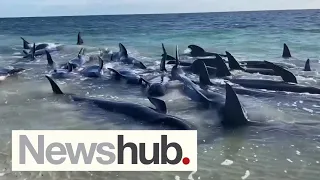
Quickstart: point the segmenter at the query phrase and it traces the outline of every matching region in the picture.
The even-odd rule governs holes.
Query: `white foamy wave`
[[[193,171],[195,172],[191,172],[188,177],[188,180],[194,180],[193,175],[197,172]]]
[[[250,171],[248,170],[246,170],[245,175],[241,177],[242,180],[247,179],[250,175]]]
[[[56,49],[57,47],[62,45],[63,44],[53,43],[45,43],[48,44],[48,47],[46,48],[51,49]]]
[[[311,109],[305,108],[305,107],[302,109],[310,113],[313,113],[313,110]]]
[[[187,54],[191,52],[191,51],[192,50],[188,48],[183,51],[186,55]]]
[[[225,161],[220,164],[224,166],[229,166],[233,164],[234,162],[232,160],[226,159]]]

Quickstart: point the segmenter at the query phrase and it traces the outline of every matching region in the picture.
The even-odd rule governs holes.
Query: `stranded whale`
[[[147,124],[154,125],[163,125],[163,126],[179,130],[185,130],[196,129],[193,125],[184,120],[177,117],[166,114],[167,112],[167,108],[165,102],[159,99],[149,97],[150,102],[156,107],[153,108],[133,103],[125,102],[120,102],[105,100],[96,99],[92,98],[78,96],[73,94],[64,94],[56,83],[48,76],[46,76],[50,83],[54,93],[60,95],[65,95],[72,99],[73,101],[78,102],[87,102],[107,111],[110,111],[121,114],[126,115],[138,121],[143,122]]]
[[[225,87],[226,93],[226,97],[219,93],[212,93],[210,97],[205,96],[202,89],[188,78],[185,74],[182,69],[177,66],[179,66],[178,55],[178,46],[176,52],[177,57],[176,60],[176,65],[172,69],[171,74],[172,72],[172,78],[181,81],[184,85],[183,90],[186,96],[187,96],[194,101],[198,102],[202,104],[206,107],[211,108],[216,110],[220,116],[221,121],[221,125],[226,128],[234,128],[244,126],[251,124],[255,124],[255,122],[252,122],[247,119],[247,116],[237,96],[232,88],[228,83]]]

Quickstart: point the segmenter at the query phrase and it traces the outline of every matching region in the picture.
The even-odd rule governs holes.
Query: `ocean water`
[[[16,18],[0,19],[0,66],[8,66],[13,64],[27,68],[24,72],[16,76],[3,78],[1,82],[0,103],[0,179],[106,179],[133,180],[162,179],[169,180],[180,179],[229,180],[244,179],[261,180],[296,179],[315,180],[319,179],[320,165],[320,95],[289,93],[274,93],[274,97],[260,98],[238,95],[251,120],[262,121],[276,125],[264,127],[249,127],[227,132],[215,126],[218,120],[213,112],[199,109],[197,105],[181,94],[179,90],[173,90],[161,99],[166,101],[169,113],[187,120],[197,125],[199,139],[204,141],[198,146],[198,172],[11,172],[11,130],[22,129],[152,129],[156,127],[142,125],[126,117],[110,113],[81,104],[66,103],[63,99],[53,95],[50,87],[44,75],[48,73],[45,57],[41,57],[35,62],[25,62],[22,58],[22,37],[31,42],[44,42],[61,44],[58,51],[51,53],[55,62],[65,62],[76,56],[81,47],[75,45],[78,31],[82,33],[87,58],[93,57],[99,53],[99,49],[108,48],[117,52],[120,41],[126,46],[130,55],[142,61],[150,68],[158,68],[162,52],[161,43],[165,45],[169,54],[173,55],[175,46],[179,45],[180,53],[186,52],[188,44],[197,44],[207,50],[222,53],[227,50],[239,60],[266,60],[293,64],[296,68],[290,69],[297,77],[299,83],[320,88],[319,62],[320,36],[319,10],[306,10],[302,11],[235,12],[225,13],[146,15],[104,16],[60,17]],[[57,81],[64,92],[71,92],[87,96],[134,102],[151,106],[142,90],[138,87],[111,81],[106,69],[104,77],[99,79],[88,79],[75,74],[73,78]],[[294,58],[285,60],[281,58],[283,43],[287,43]],[[238,72],[234,72],[236,76],[252,78],[278,79],[274,77]],[[302,72],[304,64],[309,57],[313,72]],[[106,68],[114,65],[111,63],[106,63]],[[153,74],[144,74],[148,77]]]

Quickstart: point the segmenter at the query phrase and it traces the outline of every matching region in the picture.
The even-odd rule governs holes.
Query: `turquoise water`
[[[30,173],[14,172],[10,171],[11,147],[10,141],[12,129],[149,129],[154,128],[137,124],[126,117],[107,113],[97,109],[88,109],[83,105],[68,104],[52,95],[49,85],[44,76],[47,72],[45,57],[40,57],[38,62],[31,63],[21,62],[17,65],[27,68],[26,72],[13,77],[8,77],[1,82],[0,104],[1,108],[0,119],[0,179],[141,179],[248,179],[296,179],[317,180],[320,169],[320,128],[318,124],[320,119],[320,106],[319,95],[289,93],[284,97],[257,98],[244,96],[239,96],[251,119],[275,123],[276,127],[247,128],[227,133],[213,126],[218,120],[212,112],[198,110],[197,106],[175,89],[163,98],[168,105],[169,113],[185,119],[197,125],[199,130],[199,140],[204,139],[205,143],[198,146],[198,170],[195,174],[176,172],[35,172]],[[6,66],[21,60],[22,45],[21,36],[32,42],[60,43],[59,51],[51,53],[56,62],[65,62],[75,56],[81,47],[76,45],[76,35],[80,31],[84,40],[87,58],[96,56],[99,52],[99,48],[108,48],[117,52],[119,41],[126,46],[130,55],[139,59],[151,68],[157,68],[161,57],[161,43],[165,43],[168,53],[173,55],[175,46],[178,45],[182,54],[189,44],[198,44],[208,51],[223,53],[228,50],[239,60],[266,60],[294,64],[296,68],[291,69],[300,83],[320,87],[320,68],[319,53],[320,25],[318,21],[320,14],[318,10],[302,11],[237,12],[229,13],[184,14],[152,15],[110,16],[56,17],[22,18],[0,19],[0,66]],[[95,97],[135,102],[150,105],[140,88],[110,81],[106,72],[105,78],[96,80],[88,79],[78,76],[73,79],[60,80],[58,81],[64,91]],[[283,43],[287,43],[294,58],[287,60],[281,58]],[[239,76],[274,79],[274,77],[234,72]],[[312,72],[301,72],[305,61],[310,57]],[[300,125],[296,123],[308,123],[313,125]],[[106,67],[114,66],[108,63]]]

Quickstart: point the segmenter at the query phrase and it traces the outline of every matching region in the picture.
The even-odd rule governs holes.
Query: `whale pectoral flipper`
[[[23,50],[23,53],[26,55],[30,54],[25,50]]]
[[[35,56],[36,46],[34,42],[33,46],[31,55],[32,55],[31,59],[34,60],[35,58]]]
[[[15,68],[11,70],[8,72],[8,73],[12,75],[13,74],[15,74],[25,70],[24,68]]]
[[[45,51],[47,57],[48,65],[53,65],[54,63],[54,61],[53,61],[51,56],[49,52],[46,50]]]
[[[72,72],[73,68],[72,64],[68,62],[67,64],[68,72]]]
[[[84,43],[82,37],[81,38],[81,34],[79,31],[77,38],[77,45],[82,45]]]
[[[78,51],[78,56],[81,56],[83,53],[84,48],[81,48],[79,52]]]
[[[229,68],[232,69],[239,70],[243,70],[243,69],[238,62],[234,57],[232,54],[227,51],[226,50],[226,54],[228,59]]]
[[[29,44],[31,44],[22,37],[21,38],[23,41],[23,48],[26,49],[30,49]]]
[[[162,44],[163,55],[164,54],[168,55],[167,54],[167,53],[163,43]]]
[[[103,69],[104,63],[104,62],[100,56],[98,57],[99,59],[99,72]]]
[[[166,62],[165,62],[167,58],[167,54],[163,44],[162,43],[162,48],[164,53],[161,60],[160,67],[160,71],[164,71],[167,72],[165,65]]]
[[[159,99],[151,97],[148,97],[149,101],[154,105],[156,109],[154,109],[158,112],[166,114],[167,113],[167,109],[166,104],[165,102]]]
[[[286,43],[284,43],[283,50],[282,58],[283,57],[284,58],[288,58],[292,57],[289,49]]]
[[[264,61],[268,67],[269,66],[272,70],[273,68],[273,70],[277,75],[282,77],[283,81],[292,83],[296,83],[296,84],[298,83],[296,78],[291,72],[287,70],[282,67],[268,61]]]
[[[304,71],[311,71],[310,62],[310,61],[308,58],[305,64]]]
[[[243,109],[241,104],[235,92],[231,86],[227,83],[226,84],[226,97],[225,104],[223,108],[223,111],[224,117],[221,123],[225,126],[230,127],[236,127],[240,126],[245,125],[249,122],[247,119],[246,114]]]
[[[46,75],[45,77],[49,80],[50,84],[51,84],[52,90],[55,94],[64,94],[59,87],[50,77]]]
[[[149,86],[149,88],[151,84],[149,83],[151,82],[149,82],[143,78],[140,78],[142,83],[143,82],[147,85],[145,86]]]
[[[175,66],[177,66],[177,68],[180,63],[179,58],[179,53],[178,44],[176,47],[176,55],[175,53],[176,57]]]

